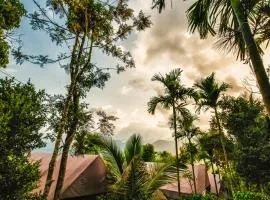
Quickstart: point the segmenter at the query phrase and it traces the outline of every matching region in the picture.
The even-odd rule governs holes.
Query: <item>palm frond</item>
[[[153,163],[153,164],[148,166],[149,177],[145,183],[144,186],[144,188],[150,196],[152,194],[161,187],[169,183],[175,182],[177,178],[177,174],[176,167],[172,164],[174,163]],[[183,172],[183,169],[180,169],[180,174],[182,170]]]
[[[190,112],[186,107],[187,104],[185,103],[180,103],[176,105],[176,110],[179,115],[184,118],[189,116],[191,113]]]
[[[132,197],[132,199],[142,199],[145,195],[142,185],[144,184],[148,177],[148,175],[145,164],[140,157],[141,156],[135,156],[130,162],[128,166],[125,169],[121,177],[113,186],[112,188],[114,192],[115,193],[120,194],[123,198],[124,199],[131,199],[130,197]]]
[[[128,166],[129,164],[134,157],[140,155],[142,151],[142,139],[140,135],[135,134],[131,136],[127,142],[125,146],[125,156],[127,164]]]
[[[157,8],[160,14],[162,11],[162,9],[165,9],[165,0],[153,0],[152,3],[153,4],[152,9]]]
[[[102,142],[101,144],[100,142],[100,147],[102,151],[102,154],[104,158],[110,165],[110,169],[112,173],[112,174],[115,178],[120,177],[124,170],[124,156],[121,150],[113,140],[111,139],[104,138]]]
[[[193,34],[197,29],[199,33],[201,38],[206,38],[209,33],[212,35],[215,35],[216,33],[214,29],[215,21],[209,17],[211,15],[209,14],[214,12],[211,9],[213,4],[213,0],[197,0],[187,11],[187,17],[188,21],[189,29]]]
[[[196,0],[190,7],[187,11],[187,14],[189,29],[192,33],[197,30],[199,33],[201,38],[205,38],[209,35],[214,35],[218,34],[219,41],[215,44],[219,49],[225,50],[229,52],[233,52],[237,55],[237,59],[245,60],[249,57],[247,49],[244,40],[240,31],[239,30],[240,28],[236,17],[234,13],[231,5],[231,1],[227,0]],[[256,39],[258,38],[257,42],[260,53],[264,53],[263,52],[259,45],[264,41],[269,41],[269,38],[261,37],[261,31],[266,29],[262,26],[267,20],[262,14],[265,7],[269,8],[269,4],[268,0],[246,0],[241,2],[241,6],[244,14],[251,28],[251,30]]]
[[[159,104],[162,108],[166,109],[169,109],[171,105],[171,101],[172,101],[170,96],[166,95],[165,96],[159,95],[155,97],[153,97],[151,98],[147,105],[148,105],[148,112],[151,114],[155,114],[156,109]]]
[[[205,109],[212,108],[213,108],[217,106],[219,99],[220,98],[222,93],[227,91],[227,90],[232,87],[228,84],[223,82],[221,84],[216,81],[214,72],[212,74],[207,77],[202,79],[194,84],[194,88],[196,88],[199,95],[199,100],[198,98],[197,104],[198,106],[196,111],[200,111],[203,108],[207,108]]]

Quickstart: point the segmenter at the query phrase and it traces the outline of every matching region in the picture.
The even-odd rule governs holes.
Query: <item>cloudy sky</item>
[[[140,133],[143,137],[145,142],[151,142],[161,139],[170,139],[172,134],[167,124],[168,117],[170,112],[159,109],[155,116],[153,116],[147,113],[147,103],[150,97],[161,92],[162,88],[159,84],[151,82],[151,77],[158,72],[165,73],[174,68],[182,68],[184,72],[182,78],[185,85],[190,86],[197,80],[208,75],[212,72],[216,73],[218,79],[233,84],[233,89],[228,93],[236,95],[244,91],[242,87],[244,79],[251,74],[248,66],[236,61],[234,55],[229,55],[216,49],[214,45],[215,40],[211,37],[206,40],[200,40],[196,34],[190,35],[187,31],[187,23],[185,15],[185,11],[189,6],[191,1],[174,1],[172,8],[168,5],[166,9],[162,14],[158,14],[157,10],[151,10],[151,4],[152,0],[130,0],[130,6],[137,12],[141,9],[146,13],[150,15],[153,23],[152,27],[146,31],[132,34],[127,41],[120,45],[131,51],[136,63],[136,68],[127,71],[118,75],[114,74],[104,90],[93,89],[87,96],[86,102],[90,104],[92,108],[102,108],[108,112],[116,115],[119,119],[116,124],[116,129],[115,138],[125,140],[133,133]],[[49,94],[65,93],[65,87],[68,82],[68,78],[63,69],[60,68],[58,64],[45,66],[42,68],[26,63],[18,67],[12,60],[9,66],[5,70],[20,81],[25,82],[29,79],[40,89],[45,89]],[[17,31],[24,43],[24,51],[29,53],[44,54],[55,56],[61,51],[61,47],[54,46],[46,34],[39,32],[32,31],[27,20],[23,20],[21,28]],[[115,61],[105,57],[97,52],[94,57],[96,62],[103,65],[110,65]],[[209,113],[201,113],[198,124],[204,130],[208,128]],[[30,0],[24,0],[26,9],[31,12],[34,8]],[[265,62],[269,62],[265,58]]]

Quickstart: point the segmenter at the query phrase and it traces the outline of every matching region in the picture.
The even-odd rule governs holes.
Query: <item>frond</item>
[[[222,92],[224,92],[233,87],[229,84],[224,82],[223,81],[219,87],[219,91]]]
[[[167,74],[166,75],[167,79],[171,81],[180,81],[180,78],[183,71],[181,68],[177,68],[172,70]]]
[[[148,167],[149,176],[146,183],[144,185],[144,189],[149,195],[150,196],[152,194],[161,187],[169,183],[176,181],[176,177],[177,172],[176,171],[176,167],[171,163],[151,163]],[[181,170],[180,168],[180,172],[184,170]]]
[[[197,29],[199,33],[201,38],[206,38],[209,33],[212,35],[215,35],[216,33],[214,29],[215,21],[209,17],[211,12],[213,12],[211,9],[213,4],[213,0],[198,0],[186,11],[187,15],[189,29],[193,34]]]
[[[188,105],[185,103],[179,103],[181,104],[177,104],[176,109],[176,110],[178,114],[179,115],[183,118],[186,118],[190,116],[191,114],[189,110],[184,106]]]
[[[152,9],[157,8],[160,14],[162,11],[162,9],[165,9],[165,0],[153,0],[152,3],[153,4]]]
[[[115,142],[111,139],[106,139],[104,138],[102,143],[100,143],[100,147],[102,151],[102,155],[106,161],[110,164],[111,170],[112,173],[114,177],[120,177],[124,170],[124,156],[122,152]]]
[[[212,74],[205,78],[200,80],[200,81],[195,83],[194,86],[196,88],[199,95],[199,100],[198,98],[197,104],[198,106],[197,111],[199,111],[203,108],[211,107],[212,108],[216,107],[221,96],[223,92],[227,91],[227,89],[231,87],[229,84],[223,82],[220,84],[216,81],[214,72]]]
[[[206,38],[209,34],[214,35],[218,34],[219,41],[215,44],[219,49],[225,50],[229,52],[233,52],[237,55],[237,59],[243,60],[247,58],[248,54],[246,46],[239,27],[238,21],[234,13],[231,5],[231,1],[227,0],[196,0],[187,11],[187,14],[189,29],[192,33],[197,30],[199,33],[201,38]],[[247,19],[251,28],[251,30],[254,36],[260,35],[262,26],[267,20],[263,17],[262,13],[262,9],[267,5],[268,7],[268,1],[252,0],[244,0],[246,1],[241,1],[243,12]],[[258,37],[258,46],[260,53],[264,53],[263,52],[259,45],[260,45],[262,41],[269,41],[269,36],[268,38]]]
[[[246,46],[243,38],[241,33],[238,28],[232,30],[228,28],[227,32],[225,33],[221,36],[219,38],[215,44],[215,46],[216,48],[229,53],[232,53],[237,56],[235,57],[240,60],[245,60],[247,54],[246,50]]]
[[[139,156],[135,156],[130,162],[128,166],[125,169],[121,177],[113,186],[114,193],[122,194],[120,195],[123,196],[123,199],[130,199],[130,197],[134,198],[135,199],[141,199],[144,195],[143,185],[146,181],[148,177],[148,175],[145,164]]]
[[[151,79],[151,81],[158,81],[164,84],[165,84],[165,79],[161,73],[157,73],[159,74],[155,74]]]
[[[156,109],[158,105],[159,105],[165,109],[169,109],[171,104],[171,100],[170,96],[166,96],[158,95],[160,96],[152,97],[150,100],[147,105],[148,105],[148,112],[151,114],[155,114]]]
[[[142,151],[142,139],[140,135],[135,134],[131,136],[127,142],[125,146],[125,156],[127,164],[128,165],[134,157],[140,155]]]
[[[179,85],[176,91],[176,96],[175,94],[176,98],[178,98],[180,100],[184,101],[188,98],[191,98],[196,99],[198,95],[194,89],[195,88],[187,88],[182,85]]]
[[[180,82],[180,78],[182,73],[182,70],[179,68],[177,68],[172,70],[168,73],[164,75],[166,76],[164,76],[160,73],[154,75],[151,80],[154,81],[158,81],[162,83],[166,88],[170,88],[171,85],[177,82]]]

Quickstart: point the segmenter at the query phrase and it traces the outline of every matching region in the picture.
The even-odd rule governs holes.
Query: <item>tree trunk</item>
[[[253,70],[255,74],[259,88],[261,94],[268,114],[270,117],[270,85],[268,76],[264,67],[263,61],[258,49],[257,45],[255,41],[249,25],[247,17],[244,15],[243,8],[241,4],[240,0],[231,0],[231,6],[239,24],[240,30],[242,34],[244,40],[249,53],[250,58],[252,63]]]
[[[54,180],[52,180],[53,172],[54,174],[54,169],[57,157],[60,147],[61,140],[64,132],[64,128],[66,123],[67,117],[69,110],[70,104],[74,86],[72,85],[69,89],[66,101],[64,107],[60,123],[59,131],[57,135],[57,137],[55,141],[54,150],[49,164],[47,177],[45,186],[43,194],[46,199],[50,191],[51,185]]]
[[[212,160],[210,159],[212,171],[213,172],[214,184],[215,182],[216,195],[219,196],[218,191],[217,183],[216,179],[216,175],[214,170],[214,166]]]
[[[175,144],[176,160],[177,177],[178,195],[180,196],[181,194],[180,182],[179,167],[178,149],[177,134],[176,118],[176,112],[175,105],[173,102],[173,112],[174,128],[174,132],[175,136],[174,134]]]
[[[216,106],[214,109],[215,113],[215,115],[219,131],[221,146],[222,144],[222,148],[225,160],[225,167],[226,165],[225,169],[229,176],[229,183],[232,194],[233,192],[233,188],[231,178],[231,172],[228,160],[228,158],[226,150],[224,141],[223,136],[225,135],[223,135],[221,126],[217,110]]]
[[[192,167],[192,173],[193,179],[194,189],[195,195],[197,192],[196,185],[196,181],[195,172],[194,165],[193,161],[191,165]]]
[[[79,97],[78,93],[75,91],[73,96],[73,100],[74,104],[73,105],[73,109],[72,116],[74,116],[72,119],[71,125],[64,143],[62,155],[60,165],[57,182],[55,191],[54,196],[54,200],[60,200],[60,196],[64,181],[67,163],[69,151],[71,145],[75,134],[76,132],[78,121],[78,117]]]
[[[194,160],[193,155],[190,151],[191,160],[192,172],[193,180],[195,195],[197,193],[196,180],[195,172],[194,165]],[[192,145],[190,137],[188,140],[189,142],[190,147]]]
[[[68,87],[68,92],[66,101],[64,105],[63,112],[61,117],[59,129],[55,143],[53,154],[49,164],[47,177],[46,179],[46,183],[44,189],[43,195],[45,198],[46,199],[50,191],[51,185],[53,181],[52,178],[54,171],[56,160],[60,147],[61,140],[64,132],[64,128],[67,120],[67,116],[68,114],[71,101],[72,95],[74,91],[76,83],[76,79],[72,80],[71,79],[71,84],[69,88]],[[78,43],[79,34],[76,34],[75,43],[73,47],[71,60],[70,64],[71,72],[73,69],[73,67],[75,56]]]

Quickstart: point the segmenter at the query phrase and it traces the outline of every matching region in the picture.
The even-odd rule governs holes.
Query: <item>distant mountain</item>
[[[114,140],[118,147],[122,150],[124,149],[126,143],[120,140]]]
[[[156,151],[167,151],[173,154],[175,154],[175,152],[174,145],[175,147],[174,141],[164,140],[159,140],[155,141],[154,143],[152,143]]]

